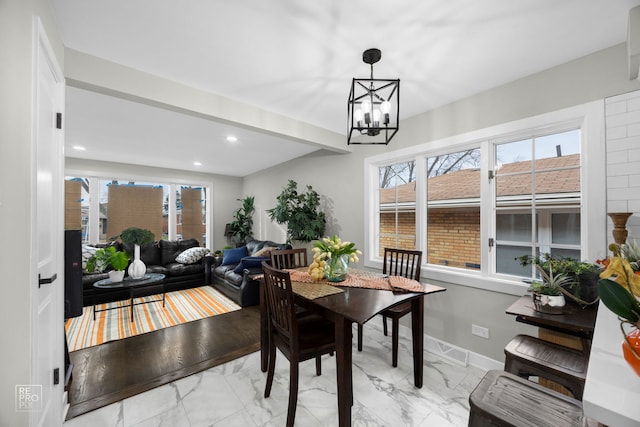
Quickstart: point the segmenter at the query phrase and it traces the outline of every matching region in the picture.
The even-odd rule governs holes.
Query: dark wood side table
[[[528,324],[552,331],[576,337],[581,339],[583,343],[583,351],[589,351],[591,341],[593,337],[598,304],[594,304],[583,308],[572,302],[568,301],[563,314],[551,314],[541,313],[533,309],[533,304],[530,295],[525,295],[520,298],[507,309],[505,313],[516,316],[516,321]]]

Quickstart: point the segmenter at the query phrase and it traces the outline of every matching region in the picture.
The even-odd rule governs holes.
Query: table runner
[[[389,276],[364,270],[354,269],[350,269],[347,277],[344,281],[332,283],[334,286],[347,287],[354,287],[383,290],[407,292],[426,292],[425,288],[420,282],[410,279],[398,276]],[[292,269],[287,271],[290,273],[291,280],[296,282],[309,283],[317,283],[326,284],[331,283],[325,280],[318,282],[314,282],[310,275],[305,271]]]

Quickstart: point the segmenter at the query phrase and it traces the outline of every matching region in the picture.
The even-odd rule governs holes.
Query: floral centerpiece
[[[601,300],[605,306],[620,318],[620,326],[624,339],[622,346],[624,358],[640,377],[640,300],[640,276],[633,267],[633,262],[625,257],[625,253],[616,245],[611,245],[610,249],[614,252],[614,256],[608,259],[606,263],[606,268],[601,274],[598,283],[598,292]],[[625,330],[625,326],[632,326],[630,331]]]
[[[347,241],[342,241],[336,234],[332,237],[325,237],[315,243],[312,249],[313,255],[313,261],[310,265],[308,270],[313,280],[318,281],[325,277],[330,281],[338,282],[346,279],[349,263],[359,261],[358,256],[363,253],[355,247],[355,243]]]

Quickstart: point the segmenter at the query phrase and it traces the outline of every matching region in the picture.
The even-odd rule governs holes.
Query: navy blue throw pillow
[[[247,256],[247,250],[246,246],[232,249],[225,249],[223,252],[223,260],[222,265],[231,265],[239,263],[241,259]]]
[[[267,257],[254,257],[248,256],[250,257],[245,257],[241,259],[240,264],[235,268],[234,272],[237,274],[242,274],[244,269],[257,267],[261,267],[263,261],[267,261],[271,258]]]

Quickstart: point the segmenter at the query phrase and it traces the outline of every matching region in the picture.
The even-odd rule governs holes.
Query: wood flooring
[[[70,353],[70,358],[73,365],[72,380],[69,386],[70,408],[67,415],[68,419],[124,399],[178,379],[207,369],[259,350],[259,307],[255,306],[228,313],[175,326],[144,334],[83,349]]]

